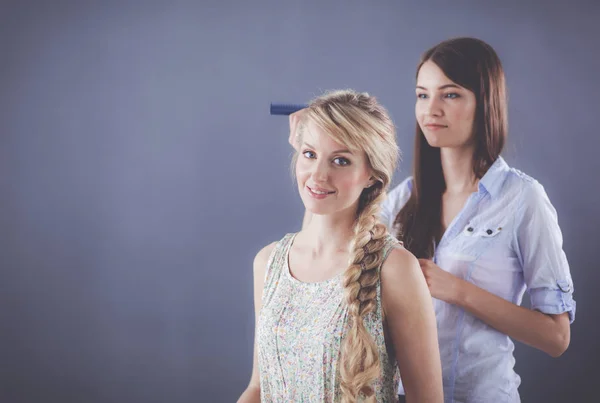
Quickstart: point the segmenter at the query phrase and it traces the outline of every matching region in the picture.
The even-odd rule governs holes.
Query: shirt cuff
[[[537,288],[529,290],[531,306],[532,309],[540,311],[547,314],[560,314],[566,312],[568,312],[570,323],[574,322],[576,310],[576,303],[573,297],[573,288],[569,281],[558,281],[555,287],[551,288]]]

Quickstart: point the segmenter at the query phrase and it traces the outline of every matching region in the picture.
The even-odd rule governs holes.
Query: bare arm
[[[460,306],[473,315],[499,331],[513,338],[533,347],[541,350],[553,357],[559,357],[567,348],[570,341],[570,324],[568,313],[553,315],[525,308],[512,303],[471,283],[461,279],[445,271],[430,260],[420,259],[419,261],[431,293],[434,297],[449,303]]]
[[[255,257],[253,265],[254,289],[255,321],[255,336],[253,360],[253,366],[251,378],[248,386],[236,403],[260,403],[260,380],[258,366],[258,355],[256,341],[256,331],[259,315],[261,309],[262,303],[261,304],[267,261],[276,243],[272,243],[261,250]]]
[[[401,374],[407,402],[432,403],[443,402],[443,392],[441,362],[438,341],[436,320],[431,296],[417,260],[411,253],[404,249],[398,248],[391,251],[389,256],[384,263],[381,272],[382,303],[386,320],[385,322],[392,342]]]
[[[465,281],[461,281],[455,303],[494,328],[521,342],[543,351],[553,357],[557,357],[566,351],[570,342],[570,323],[568,313],[563,313],[555,315],[547,314],[516,305],[473,284]]]

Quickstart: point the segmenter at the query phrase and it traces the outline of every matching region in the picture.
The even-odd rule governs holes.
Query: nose
[[[322,183],[327,182],[329,174],[329,169],[330,169],[328,160],[323,159],[319,159],[313,165],[311,175],[311,179],[316,183]]]
[[[425,106],[424,111],[426,115],[433,116],[441,116],[443,115],[442,102],[438,97],[434,96],[431,97],[425,100]]]

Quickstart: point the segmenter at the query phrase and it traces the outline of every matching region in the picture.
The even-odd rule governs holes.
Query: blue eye
[[[427,94],[421,93],[419,94],[417,94],[417,98],[421,99],[425,99],[427,98]]]
[[[350,164],[350,161],[347,159],[342,157],[338,157],[333,160],[336,165],[342,166],[346,166]]]
[[[449,94],[445,94],[445,97],[450,99],[454,99],[460,97],[460,95],[456,93],[447,93]]]
[[[305,151],[302,153],[304,156],[305,157],[311,159],[315,158],[315,153],[311,151]]]

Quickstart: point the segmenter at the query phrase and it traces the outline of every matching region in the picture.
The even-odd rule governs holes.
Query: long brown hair
[[[476,100],[476,108],[473,126],[475,145],[473,164],[473,172],[479,180],[499,156],[504,146],[507,134],[507,104],[504,72],[499,58],[492,47],[479,39],[471,38],[456,38],[442,42],[423,53],[417,69],[417,76],[423,64],[428,61],[435,63],[450,80],[474,93]],[[412,191],[410,198],[398,214],[394,223],[399,232],[396,237],[404,242],[405,247],[419,258],[431,258],[436,244],[442,235],[441,217],[442,207],[442,195],[446,189],[446,185],[442,170],[440,148],[430,147],[417,121],[416,128]]]

